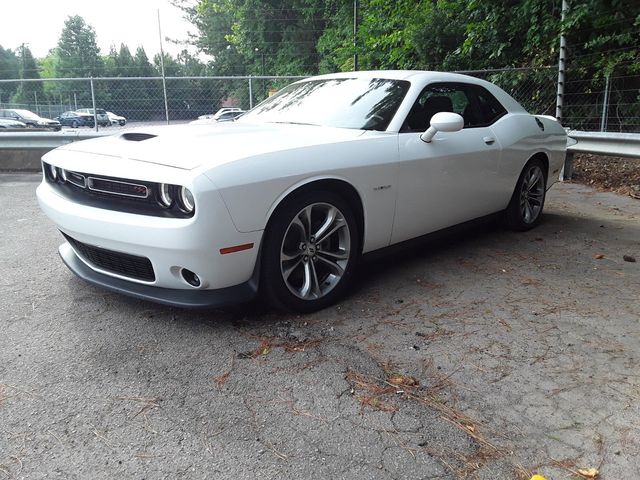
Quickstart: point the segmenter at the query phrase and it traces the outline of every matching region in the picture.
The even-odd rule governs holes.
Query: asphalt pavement
[[[544,222],[532,232],[512,233],[490,224],[367,263],[351,296],[336,306],[308,316],[284,315],[254,304],[221,311],[187,311],[150,304],[100,290],[75,278],[56,255],[62,237],[39,210],[34,194],[40,176],[1,174],[0,187],[0,478],[124,479],[190,478],[243,479],[528,479],[536,472],[549,479],[577,478],[578,469],[595,468],[603,480],[638,479],[640,463],[640,201],[572,184],[560,184],[550,190]]]

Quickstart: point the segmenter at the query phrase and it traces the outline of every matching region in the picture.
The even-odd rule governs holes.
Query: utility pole
[[[357,42],[357,31],[358,9],[358,0],[353,0],[353,36],[354,58],[353,56],[354,64],[354,71],[358,71],[358,65]]]
[[[562,110],[564,103],[564,98],[566,66],[566,53],[567,47],[566,38],[564,32],[564,24],[567,12],[569,9],[569,0],[562,0],[561,20],[560,31],[560,43],[558,73],[557,90],[556,113],[556,118],[561,122],[563,117]]]
[[[169,124],[169,115],[167,95],[166,81],[164,65],[164,56],[162,38],[160,18],[160,9],[157,10],[158,23],[159,39],[160,43],[161,63],[161,70],[163,89],[164,100],[166,121],[167,125]]]

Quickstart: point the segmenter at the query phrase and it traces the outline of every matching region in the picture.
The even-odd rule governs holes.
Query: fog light
[[[186,282],[194,287],[198,287],[202,284],[198,276],[193,272],[187,269],[182,268],[184,269],[181,270],[181,274],[183,278]]]

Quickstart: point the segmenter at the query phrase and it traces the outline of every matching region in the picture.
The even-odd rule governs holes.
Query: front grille
[[[159,194],[160,184],[143,180],[92,175],[87,173],[57,168],[58,176],[54,179],[50,173],[50,165],[43,162],[45,177],[49,184],[61,195],[74,202],[92,207],[137,214],[169,218],[192,218],[195,211],[186,212],[181,208],[181,204],[175,200],[168,208],[159,202]],[[172,196],[175,199],[180,187],[176,185],[170,185]]]
[[[127,277],[150,282],[155,280],[155,276],[151,262],[148,258],[113,251],[90,245],[80,242],[63,233],[64,237],[81,256],[95,266],[106,271]]]
[[[117,195],[140,198],[147,198],[149,195],[149,189],[144,185],[101,178],[93,177],[88,177],[88,186],[90,190]]]

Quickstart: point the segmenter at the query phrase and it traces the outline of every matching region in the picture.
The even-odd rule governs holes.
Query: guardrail
[[[573,166],[573,157],[575,153],[590,153],[596,155],[605,155],[632,158],[640,158],[640,134],[636,133],[603,132],[567,131],[567,150],[563,172],[563,180],[570,180],[572,176]]]
[[[600,132],[568,131],[568,144],[567,148],[568,152],[577,153],[589,153],[599,155],[606,155],[622,157],[640,158],[640,134],[636,133]]]
[[[35,171],[40,170],[41,158],[44,153],[58,147],[74,142],[109,135],[92,131],[72,131],[50,132],[7,130],[3,129],[0,133],[0,171]]]
[[[110,135],[110,133],[101,133],[85,131],[38,132],[30,131],[28,132],[16,130],[5,130],[0,133],[0,150],[34,150],[53,149],[73,142]]]

